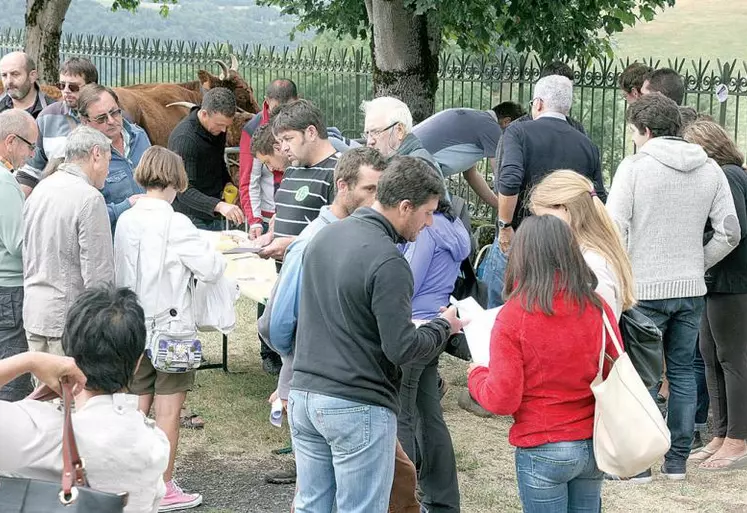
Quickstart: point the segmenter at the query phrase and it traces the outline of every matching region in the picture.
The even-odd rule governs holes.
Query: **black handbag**
[[[98,491],[90,488],[87,478],[84,463],[78,452],[71,417],[72,387],[66,383],[62,383],[64,414],[62,447],[63,461],[63,470],[61,482],[52,482],[35,479],[0,477],[0,513],[122,513],[127,502],[128,493],[116,494]]]
[[[633,365],[647,388],[651,390],[661,379],[663,368],[663,352],[662,333],[653,321],[636,307],[632,307],[622,313],[619,325],[625,348]]]
[[[474,298],[482,308],[487,308],[488,300],[488,290],[486,285],[477,278],[469,259],[462,260],[460,267],[461,275],[457,277],[452,295],[455,299],[460,300],[470,297]]]

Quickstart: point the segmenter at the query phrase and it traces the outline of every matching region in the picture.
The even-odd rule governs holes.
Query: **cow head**
[[[231,67],[227,66],[222,60],[216,60],[216,62],[221,68],[221,73],[216,76],[204,70],[199,70],[198,77],[201,87],[205,91],[215,87],[223,87],[232,91],[235,95],[238,107],[245,111],[255,113],[259,112],[260,108],[257,102],[252,88],[238,72],[238,61],[235,55],[231,55]]]

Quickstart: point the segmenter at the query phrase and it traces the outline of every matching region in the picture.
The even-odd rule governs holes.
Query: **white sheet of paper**
[[[487,366],[489,363],[490,339],[491,332],[495,323],[496,317],[501,307],[485,310],[471,297],[458,301],[451,296],[450,303],[457,307],[459,318],[470,322],[463,329],[472,357],[473,362],[478,364]]]

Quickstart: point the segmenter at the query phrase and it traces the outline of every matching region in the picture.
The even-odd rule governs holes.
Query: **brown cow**
[[[166,105],[182,102],[197,104],[201,103],[204,91],[217,87],[225,87],[233,91],[237,99],[237,104],[240,109],[250,112],[259,112],[259,107],[251,87],[237,72],[238,63],[236,56],[231,55],[232,64],[230,68],[222,61],[216,61],[223,71],[218,77],[204,70],[198,72],[198,81],[175,84],[142,84],[115,89],[120,99],[120,104],[132,121],[143,127],[148,134],[152,144],[167,145],[169,135],[178,122],[186,115],[187,111],[183,109],[167,109]]]

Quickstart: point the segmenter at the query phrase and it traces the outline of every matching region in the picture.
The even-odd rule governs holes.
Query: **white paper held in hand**
[[[449,303],[457,307],[459,318],[469,322],[463,329],[472,357],[473,362],[482,365],[487,366],[489,362],[490,340],[491,332],[495,323],[496,317],[501,307],[498,307],[487,310],[483,309],[472,297],[468,297],[462,300],[457,300],[452,296]]]
[[[273,426],[280,428],[282,425],[283,407],[282,400],[278,397],[271,403],[270,422]]]

